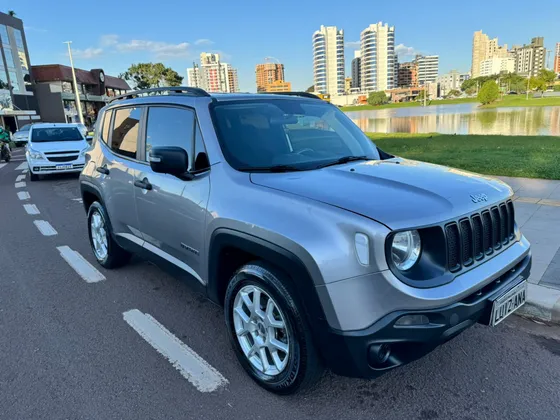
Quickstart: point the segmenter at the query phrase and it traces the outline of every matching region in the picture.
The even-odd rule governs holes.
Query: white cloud
[[[345,42],[345,47],[348,48],[355,48],[355,49],[360,47],[360,42],[359,40],[357,41],[349,41]]]
[[[105,46],[109,46],[114,45],[118,43],[119,35],[109,34],[101,36],[100,41],[100,45]]]
[[[132,40],[125,43],[116,43],[115,47],[118,51],[123,52],[146,51],[153,53],[157,58],[174,57],[184,57],[188,55],[188,50],[189,44],[185,42],[177,44],[172,44],[164,42],[143,40]]]
[[[215,43],[209,39],[199,39],[194,42],[195,45],[211,45]]]
[[[400,44],[395,47],[395,53],[400,57],[406,57],[404,56],[410,57],[420,53],[420,52],[415,49],[416,48],[405,46],[404,44]]]
[[[73,49],[72,52],[73,57],[81,59],[90,59],[95,58],[99,56],[103,53],[103,49],[101,48],[87,48],[85,49]]]

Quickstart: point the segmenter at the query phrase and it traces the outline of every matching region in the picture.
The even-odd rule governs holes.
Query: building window
[[[73,93],[73,88],[71,83],[69,82],[63,81],[62,83],[61,81],[62,87],[62,92],[71,93]]]
[[[8,68],[16,68],[15,62],[12,53],[11,49],[7,48],[4,48],[4,52],[6,60],[6,65],[7,63]]]
[[[14,36],[16,43],[18,49],[24,50],[24,46],[22,36],[21,31],[17,29],[13,29]]]
[[[7,29],[5,25],[0,25],[0,36],[2,43],[3,44],[9,46],[10,46],[10,44],[8,36]]]
[[[20,91],[20,87],[15,71],[10,71],[8,72],[9,74],[10,82],[14,91]]]

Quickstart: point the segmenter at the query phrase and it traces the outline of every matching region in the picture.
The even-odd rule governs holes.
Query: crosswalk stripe
[[[105,276],[101,273],[94,267],[80,254],[67,246],[61,246],[57,247],[62,257],[77,273],[83,279],[88,283],[93,283],[105,280]]]
[[[58,234],[58,233],[52,226],[48,221],[40,220],[36,220],[32,223],[34,223],[41,233],[45,236],[53,236]]]

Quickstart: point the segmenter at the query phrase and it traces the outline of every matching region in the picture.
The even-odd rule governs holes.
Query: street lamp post
[[[76,104],[80,122],[81,124],[85,124],[84,123],[80,98],[76,76],[73,61],[71,47],[70,45],[72,41],[68,41],[63,43],[67,43],[72,73]]]

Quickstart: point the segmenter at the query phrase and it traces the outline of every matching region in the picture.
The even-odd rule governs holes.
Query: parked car
[[[531,264],[530,244],[516,226],[511,188],[499,180],[454,169],[395,157],[377,148],[339,108],[310,94],[209,94],[197,88],[155,88],[134,93],[134,99],[118,98],[101,110],[95,137],[79,180],[94,258],[104,267],[111,268],[126,264],[132,252],[140,252],[184,278],[224,308],[227,333],[241,365],[256,382],[266,389],[283,395],[313,384],[325,365],[340,375],[373,378],[422,356],[477,322],[495,326],[524,303]]]
[[[85,138],[81,132],[77,124],[63,124],[44,123],[40,124],[35,124],[30,128],[29,141],[27,145],[26,158],[29,168],[31,181],[37,181],[40,175],[69,172],[81,172],[85,163],[85,152],[88,150],[89,146]]]
[[[19,130],[15,132],[12,139],[15,144],[17,147],[21,147],[27,144],[29,136],[29,132],[32,125],[31,122],[30,124],[26,124],[19,128]]]

